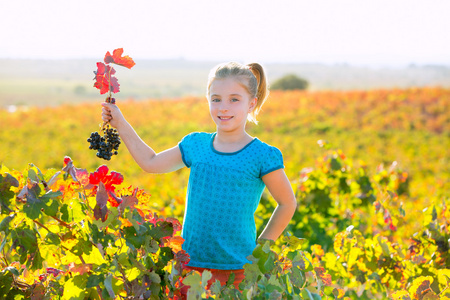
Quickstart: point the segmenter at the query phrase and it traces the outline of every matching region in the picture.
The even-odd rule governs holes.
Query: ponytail
[[[263,68],[260,64],[256,63],[249,63],[247,65],[252,73],[255,77],[257,81],[257,88],[255,97],[257,97],[257,103],[253,111],[249,115],[248,119],[256,124],[258,122],[256,118],[260,111],[269,94],[269,90],[268,89],[266,76]]]
[[[255,108],[248,114],[248,120],[257,124],[256,118],[269,94],[268,86],[266,76],[263,67],[257,63],[251,63],[244,65],[234,62],[228,62],[230,63],[221,64],[212,69],[209,75],[207,90],[207,96],[209,96],[210,87],[214,79],[221,79],[230,77],[234,77],[240,81],[252,98],[257,97],[257,102]]]

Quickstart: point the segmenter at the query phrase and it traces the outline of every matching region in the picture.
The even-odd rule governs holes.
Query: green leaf
[[[140,230],[139,234],[133,226],[129,226],[123,228],[124,237],[126,241],[127,244],[132,246],[136,249],[138,249],[144,244],[145,240],[145,235],[146,231],[145,227],[141,226],[140,225]]]
[[[169,247],[161,247],[160,249],[159,256],[157,264],[160,268],[164,268],[168,263],[168,262],[174,258],[174,255],[172,249]]]
[[[137,210],[128,210],[126,214],[126,216],[128,220],[133,226],[137,231],[139,227],[139,223],[143,223],[142,217],[139,214]]]
[[[432,220],[433,222],[437,220],[437,213],[436,208],[437,207],[433,206],[432,215]]]
[[[302,288],[304,284],[305,280],[305,276],[303,272],[298,268],[296,267],[292,267],[294,268],[291,268],[292,275],[289,278],[293,286],[300,288]]]
[[[332,158],[330,162],[331,169],[335,171],[339,170],[341,169],[341,165],[336,158]]]
[[[263,272],[266,273],[271,272],[275,266],[276,253],[272,251],[268,253],[268,256],[263,266],[265,271]]]
[[[89,222],[88,225],[90,229],[90,237],[91,237],[94,244],[97,245],[100,243],[103,247],[104,249],[108,248],[110,244],[113,245],[115,241],[115,240],[111,234],[105,234],[105,232],[99,230],[97,225]]]
[[[30,260],[31,260],[31,264],[30,269],[33,270],[37,270],[42,268],[44,260],[41,255],[39,248],[33,249],[33,251],[34,252],[30,253],[30,257],[28,263],[28,265]]]
[[[44,205],[43,209],[45,214],[49,216],[56,216],[59,206],[59,202],[52,199],[48,199],[44,204]]]
[[[24,205],[23,210],[27,216],[31,219],[37,219],[41,215],[41,211],[45,206],[45,204],[41,201],[39,197],[41,190],[38,184],[37,183],[33,183],[31,188],[28,188],[26,199],[26,203]]]
[[[301,249],[301,245],[305,243],[306,241],[306,239],[302,238],[298,238],[295,236],[283,236],[282,241],[288,244],[289,244],[289,249],[294,250],[294,251],[297,250]]]
[[[86,293],[86,287],[88,274],[83,274],[85,275],[76,275],[65,282],[64,287],[64,291],[63,295],[62,300],[81,300],[85,299]]]
[[[115,294],[113,288],[112,279],[112,275],[110,274],[108,274],[105,279],[104,282],[105,287],[110,297],[114,299],[115,298]]]
[[[5,247],[6,243],[8,240],[6,237],[4,238],[3,238],[1,243],[0,246],[0,252],[2,252],[4,247]],[[1,237],[1,232],[0,235]]]
[[[257,281],[260,276],[263,276],[257,263],[256,264],[257,260],[252,256],[249,256],[248,259],[252,261],[252,263],[248,263],[244,265],[244,272],[245,280],[248,286],[252,285]]]
[[[29,169],[28,172],[28,178],[36,182],[39,182],[39,179],[35,171],[33,170],[35,169]]]
[[[215,280],[217,281],[214,281],[210,287],[210,291],[214,294],[213,295],[219,296],[221,294],[222,286],[219,280]],[[227,284],[228,286],[228,281]],[[234,274],[233,272],[232,274]]]
[[[104,274],[100,274],[96,275],[97,274],[93,274],[88,277],[86,285],[86,288],[96,287],[97,286],[104,281],[105,278]]]
[[[226,285],[232,285],[234,283],[235,277],[236,276],[234,272],[231,272],[229,277],[226,283]]]
[[[61,213],[61,220],[67,223],[73,222],[72,221],[73,218],[72,211],[68,205],[67,204],[63,204],[61,207],[60,211]]]
[[[320,300],[322,299],[321,296],[315,293],[310,292],[308,289],[304,288],[302,291],[302,297],[305,299],[316,300]]]
[[[55,245],[59,246],[61,242],[59,236],[57,234],[50,232],[49,231],[44,239],[44,242],[50,245]]]
[[[8,214],[12,211],[9,207],[11,198],[14,198],[15,194],[14,192],[10,191],[11,186],[12,187],[18,187],[19,183],[17,179],[8,173],[6,173],[1,176],[0,177],[0,210],[2,214]]]
[[[84,254],[88,255],[92,250],[92,244],[87,240],[80,238],[78,241],[78,242],[70,251],[76,255],[78,256]]]
[[[407,216],[406,215],[406,213],[404,209],[403,208],[403,204],[401,204],[399,208],[399,214],[403,217]]]
[[[202,283],[202,276],[197,272],[191,272],[193,273],[187,275],[183,280],[183,284],[190,286],[189,290],[188,291],[188,300],[190,295],[192,296],[196,296],[200,297],[203,292]],[[205,271],[208,272],[210,271]]]
[[[4,270],[4,271],[8,271],[12,273],[12,274],[16,276],[20,276],[20,274],[18,270],[14,267],[8,266],[10,267],[6,267]]]
[[[292,263],[293,267],[298,267],[302,270],[304,270],[306,269],[306,265],[303,254],[301,252],[297,252],[295,256],[292,260]]]
[[[133,268],[128,268],[125,273],[128,281],[132,281],[139,277],[142,273],[140,269],[136,267],[131,267]]]
[[[382,236],[380,236],[382,235],[378,236],[378,241],[382,249],[384,255],[388,257],[390,257],[390,253],[388,245],[382,240]]]
[[[7,299],[7,296],[9,292],[10,292],[12,288],[12,284],[14,280],[14,276],[12,272],[9,270],[2,270],[4,271],[0,272],[0,298],[3,299]]]
[[[0,223],[0,233],[1,231],[8,232],[9,230],[9,223],[13,220],[16,215],[17,214],[11,214],[3,218],[3,219]]]
[[[157,225],[155,225],[151,224],[150,230],[149,234],[155,239],[158,240],[164,237],[169,237],[173,236],[173,224],[169,222],[165,221],[161,221],[163,222],[157,222]]]
[[[36,233],[24,224],[20,224],[22,225],[18,227],[12,232],[12,240],[18,239],[18,244],[23,246],[23,250],[27,252],[31,252],[38,247]]]
[[[271,293],[274,291],[283,292],[284,290],[277,278],[277,275],[275,275],[271,274],[266,287],[266,291],[270,293]]]

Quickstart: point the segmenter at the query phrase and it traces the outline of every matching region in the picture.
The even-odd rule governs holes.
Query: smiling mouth
[[[221,120],[229,120],[234,117],[230,116],[232,117],[219,116],[217,117]]]

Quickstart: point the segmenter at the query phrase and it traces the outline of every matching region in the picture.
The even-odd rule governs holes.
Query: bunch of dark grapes
[[[112,155],[117,155],[118,153],[119,146],[121,143],[119,135],[116,129],[110,128],[108,124],[102,129],[103,133],[103,137],[97,132],[92,132],[90,136],[87,140],[90,144],[89,149],[97,150],[96,156],[103,159],[107,160],[111,159]]]
[[[119,135],[116,129],[110,128],[109,124],[107,124],[102,126],[103,137],[99,132],[92,132],[90,136],[87,140],[90,144],[89,149],[97,150],[96,156],[103,159],[107,160],[111,159],[112,155],[117,155],[118,153],[119,146],[121,143]],[[109,103],[115,104],[115,99],[108,97],[105,101]]]

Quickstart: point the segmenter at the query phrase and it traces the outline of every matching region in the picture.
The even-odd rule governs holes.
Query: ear
[[[256,108],[257,101],[257,97],[253,98],[249,103],[249,113],[254,110],[255,106]]]

